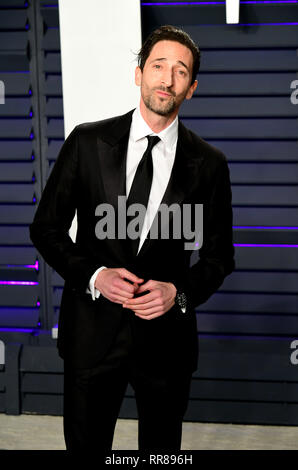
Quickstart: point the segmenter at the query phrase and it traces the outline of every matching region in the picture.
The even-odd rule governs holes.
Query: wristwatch
[[[180,309],[182,313],[184,313],[186,312],[187,302],[187,298],[185,293],[181,291],[177,290],[177,292],[175,298],[175,302],[178,306]]]

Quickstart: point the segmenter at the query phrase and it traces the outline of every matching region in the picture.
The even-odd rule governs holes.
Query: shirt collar
[[[131,138],[135,141],[137,141],[144,138],[148,135],[158,135],[167,148],[171,149],[175,145],[177,141],[178,135],[178,115],[174,120],[168,127],[164,129],[158,134],[152,131],[152,130],[145,121],[142,116],[139,107],[135,109],[132,117],[131,132]]]

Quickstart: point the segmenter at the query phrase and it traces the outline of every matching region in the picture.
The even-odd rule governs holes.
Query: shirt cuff
[[[99,268],[95,271],[89,282],[89,288],[87,288],[86,293],[91,294],[92,298],[92,300],[96,300],[100,295],[100,291],[99,290],[95,288],[95,281],[97,276],[99,272],[106,268],[107,267],[103,266]]]

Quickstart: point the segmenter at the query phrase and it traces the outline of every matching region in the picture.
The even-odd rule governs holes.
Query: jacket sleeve
[[[216,292],[223,282],[226,276],[235,269],[232,221],[233,220],[232,207],[232,198],[229,171],[228,165],[225,156],[222,154],[211,182],[212,187],[209,198],[203,206],[203,244],[199,251],[199,259],[190,269],[188,273],[184,278],[177,281],[177,288],[186,293],[190,307],[194,308],[199,305],[207,301],[212,294]]]
[[[98,267],[98,258],[95,262],[91,257],[81,251],[76,243],[74,243],[69,235],[69,230],[76,212],[78,193],[77,189],[78,167],[78,128],[76,127],[68,137],[64,143],[59,154],[56,162],[45,187],[37,210],[32,224],[30,226],[30,236],[33,243],[46,262],[67,281],[69,286],[74,289],[85,292],[88,286],[90,278]]]

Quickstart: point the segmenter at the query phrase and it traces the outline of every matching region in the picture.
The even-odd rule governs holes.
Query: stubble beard
[[[165,88],[160,87],[152,90],[147,94],[143,92],[143,100],[146,107],[153,112],[161,116],[168,116],[172,114],[177,108],[177,102],[175,96],[171,93],[170,99],[154,96],[154,92],[158,89],[158,90],[163,91],[169,93]]]

